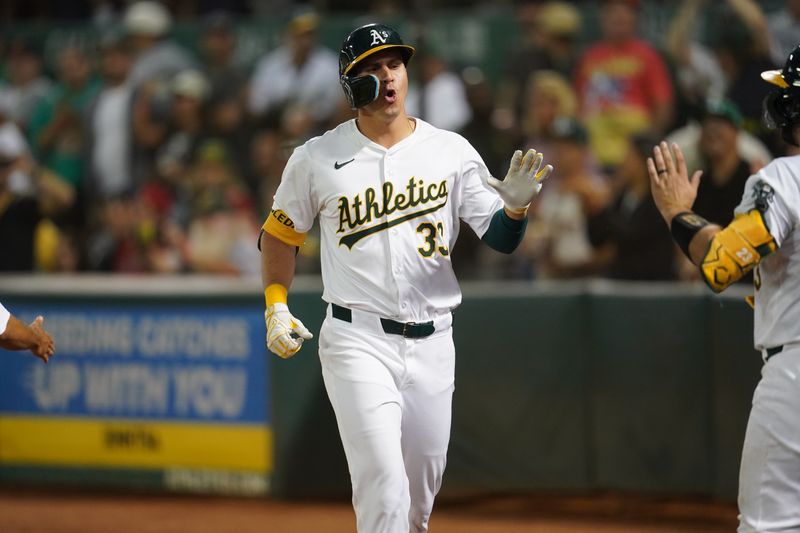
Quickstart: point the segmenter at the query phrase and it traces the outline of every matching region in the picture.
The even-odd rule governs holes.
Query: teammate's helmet
[[[385,25],[377,23],[372,23],[360,27],[352,31],[345,39],[342,44],[339,57],[339,66],[340,82],[343,88],[349,104],[354,109],[365,106],[377,98],[379,90],[379,82],[377,77],[371,75],[356,77],[349,75],[356,65],[365,58],[379,51],[391,48],[398,48],[406,65],[416,51],[413,47],[405,44],[399,34],[393,29]]]
[[[800,44],[789,55],[782,70],[775,70],[765,71],[761,75],[764,80],[778,87],[765,98],[763,104],[765,125],[771,129],[780,128],[784,140],[792,145],[799,146],[794,134],[794,126],[800,123]]]

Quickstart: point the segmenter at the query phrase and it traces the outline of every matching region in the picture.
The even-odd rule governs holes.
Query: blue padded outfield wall
[[[177,289],[184,294],[177,298],[171,289],[151,289],[144,279],[130,287],[127,294],[101,294],[123,280],[98,281],[89,295],[65,286],[47,293],[6,295],[1,301],[18,317],[29,322],[38,314],[45,315],[45,325],[56,341],[57,355],[47,366],[34,357],[5,353],[0,359],[0,466],[10,479],[100,483],[233,493],[266,494],[272,459],[271,411],[264,343],[263,299],[257,292],[239,290],[238,301],[210,283],[199,293]]]

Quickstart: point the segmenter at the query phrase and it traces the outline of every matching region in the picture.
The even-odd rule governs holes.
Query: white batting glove
[[[312,339],[313,335],[298,318],[293,317],[285,303],[276,303],[267,307],[265,314],[265,319],[267,331],[266,343],[269,350],[280,357],[286,359],[291,357],[300,350],[304,341]]]
[[[498,192],[508,210],[522,212],[528,208],[533,199],[540,191],[544,180],[549,176],[553,169],[552,165],[547,165],[542,168],[543,155],[530,148],[524,156],[520,150],[515,151],[511,159],[509,169],[505,179],[501,181],[491,176],[487,177],[487,183]]]

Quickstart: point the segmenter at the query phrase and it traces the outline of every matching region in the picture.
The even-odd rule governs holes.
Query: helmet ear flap
[[[776,130],[782,126],[785,118],[779,109],[779,102],[781,98],[780,94],[776,92],[773,92],[764,97],[762,104],[762,118],[766,127],[771,130]]]
[[[769,94],[764,98],[762,106],[763,110],[763,120],[768,129],[773,130],[780,129],[783,140],[792,145],[798,146],[798,142],[795,138],[794,129],[800,122],[800,94],[795,94],[784,89]]]
[[[344,75],[340,77],[340,83],[343,88],[348,103],[352,109],[357,109],[365,106],[378,99],[380,82],[376,75],[369,74],[364,76],[352,77]]]

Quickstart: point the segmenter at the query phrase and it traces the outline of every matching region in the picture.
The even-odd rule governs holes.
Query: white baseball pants
[[[794,344],[784,348],[782,352],[771,357],[762,368],[762,377],[755,391],[744,442],[739,483],[739,533],[800,532],[800,345]]]
[[[352,323],[332,317],[330,307],[320,332],[319,351],[325,386],[335,413],[351,477],[358,533],[423,533],[428,531],[428,521],[444,472],[450,432],[455,355],[452,337],[452,318],[449,313],[434,320],[436,331],[430,336],[419,339],[408,339],[399,335],[384,333],[378,316],[352,309]]]

